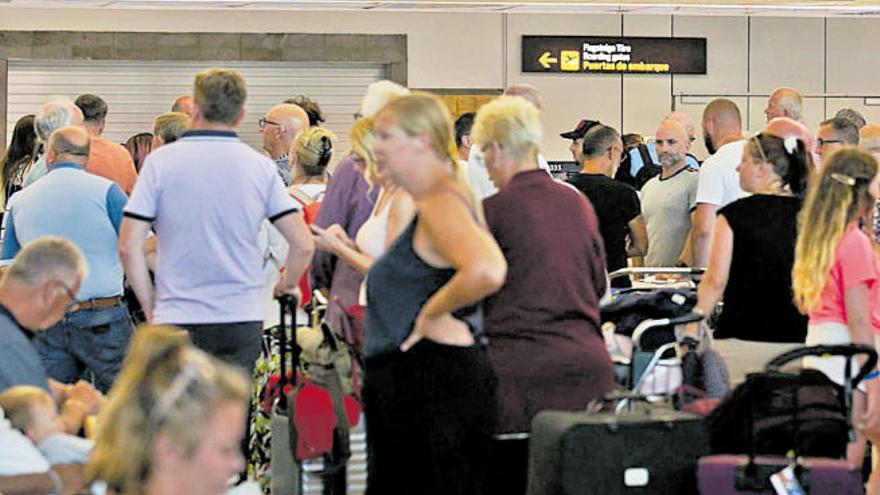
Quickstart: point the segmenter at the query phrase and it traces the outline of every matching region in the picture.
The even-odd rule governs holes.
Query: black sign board
[[[633,74],[706,74],[706,38],[612,37],[550,36],[522,36],[522,71],[530,73]]]

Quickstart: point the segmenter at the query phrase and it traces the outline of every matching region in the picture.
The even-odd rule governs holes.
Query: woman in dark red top
[[[489,340],[488,355],[497,375],[500,412],[497,433],[528,432],[534,414],[545,409],[580,410],[593,399],[601,397],[613,389],[613,369],[600,332],[599,300],[606,288],[604,250],[596,216],[587,199],[576,189],[553,179],[538,167],[536,159],[541,132],[537,110],[523,98],[501,97],[480,108],[471,135],[484,154],[489,175],[500,191],[484,201],[486,221],[508,262],[508,277],[502,288],[485,301],[485,332]],[[525,440],[517,448],[514,440],[498,441],[500,451],[496,458],[505,460],[493,482],[509,481],[525,470],[527,460]],[[512,487],[503,493],[523,493],[525,485]]]

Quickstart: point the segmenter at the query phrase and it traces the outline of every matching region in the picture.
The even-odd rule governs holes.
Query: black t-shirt
[[[600,174],[588,174],[579,173],[567,181],[585,194],[593,206],[599,221],[599,229],[604,242],[606,254],[606,264],[609,271],[613,271],[627,266],[626,244],[626,236],[629,232],[628,223],[641,213],[640,202],[636,191],[633,187]]]
[[[724,307],[715,336],[717,338],[735,338],[753,341],[804,343],[806,334],[807,317],[801,314],[794,305],[791,274],[797,234],[796,219],[801,203],[800,198],[765,195],[760,194],[738,200],[720,209],[717,214],[724,216],[732,230],[734,240],[728,281],[724,294]]]

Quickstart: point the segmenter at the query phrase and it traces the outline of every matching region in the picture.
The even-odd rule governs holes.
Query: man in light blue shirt
[[[49,172],[40,181],[11,197],[2,249],[2,259],[12,259],[26,242],[45,236],[60,236],[69,240],[82,250],[91,269],[75,297],[76,301],[58,324],[33,339],[49,377],[64,383],[75,383],[85,371],[91,372],[99,389],[104,392],[109,389],[121,366],[132,330],[127,308],[123,300],[123,272],[116,248],[119,226],[127,197],[118,186],[110,180],[85,172],[84,166],[88,156],[90,139],[84,128],[70,126],[56,130],[49,138],[45,155]]]

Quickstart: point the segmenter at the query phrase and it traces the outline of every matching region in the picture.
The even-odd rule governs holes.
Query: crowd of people
[[[234,130],[245,123],[246,82],[233,70],[211,69],[196,74],[193,95],[177,99],[170,112],[156,117],[152,132],[135,135],[122,146],[102,137],[109,106],[96,94],[46,103],[16,124],[0,169],[4,202],[2,258],[8,262],[0,287],[0,493],[76,493],[85,485],[119,494],[222,493],[244,467],[240,442],[247,426],[248,377],[262,349],[262,332],[278,314],[272,298],[289,293],[304,299],[316,288],[335,300],[324,317],[330,329],[342,334],[347,305],[365,305],[363,397],[368,447],[368,493],[525,493],[530,420],[543,409],[579,410],[614,389],[614,370],[601,332],[600,301],[609,290],[608,273],[630,265],[706,267],[695,309],[709,315],[724,300],[713,342],[737,383],[776,354],[795,345],[852,342],[874,345],[880,330],[880,265],[877,247],[880,129],[849,109],[822,123],[814,137],[802,120],[802,98],[792,87],[775,90],[766,106],[767,126],[755,136],[745,136],[737,104],[721,97],[706,105],[699,128],[710,156],[701,162],[689,152],[699,127],[680,111],[663,117],[649,141],[588,118],[562,135],[581,171],[562,181],[551,176],[540,152],[542,99],[537,87],[513,84],[503,95],[454,121],[442,100],[383,80],[368,87],[350,131],[351,147],[330,174],[337,136],[322,127],[321,107],[304,96],[280,102],[256,120],[263,140],[261,152],[240,141]],[[848,461],[857,467],[864,456],[866,438],[880,438],[880,384],[875,371],[856,395],[854,416],[862,434],[849,450]],[[843,362],[821,357],[804,362],[842,385]],[[869,489],[880,494],[880,479],[870,478]],[[85,424],[95,440],[78,437]],[[147,323],[135,330],[134,313]],[[687,331],[705,336],[697,324]]]

